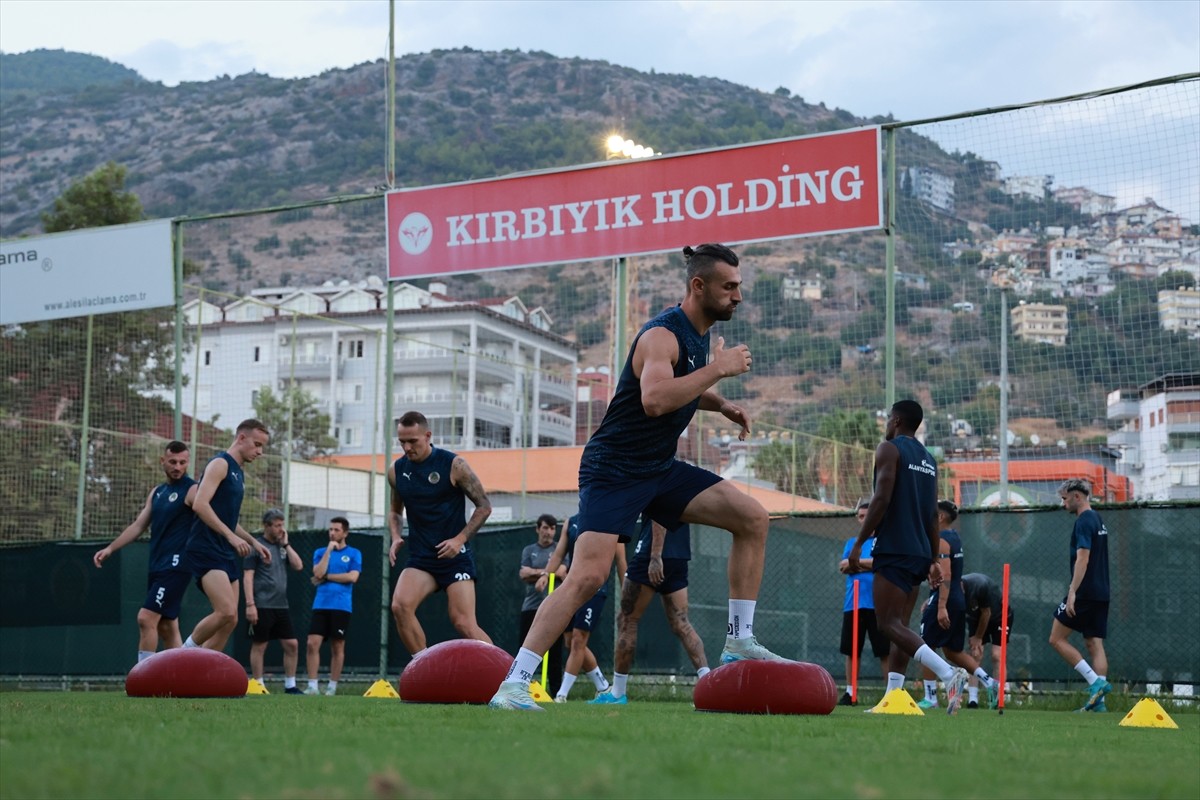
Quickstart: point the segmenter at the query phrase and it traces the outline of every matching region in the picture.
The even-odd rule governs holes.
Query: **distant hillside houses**
[[[1095,218],[1090,224],[1069,227],[1049,226],[1035,229],[1005,230],[976,246],[983,257],[982,267],[993,285],[1011,289],[1020,297],[1045,292],[1055,297],[1095,298],[1108,294],[1115,288],[1114,275],[1119,272],[1134,278],[1152,280],[1170,272],[1183,272],[1191,275],[1195,283],[1200,284],[1200,238],[1190,223],[1148,198],[1144,202],[1128,208],[1111,211]],[[1077,188],[1062,196],[1104,206],[1105,196],[1085,197],[1086,190]],[[964,253],[960,243],[944,246],[947,252]]]

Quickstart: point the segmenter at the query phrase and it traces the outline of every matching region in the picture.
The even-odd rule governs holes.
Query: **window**
[[[251,406],[256,408],[259,398],[260,393],[258,389],[254,390],[251,390]]]
[[[344,353],[346,358],[351,359],[360,359],[364,357],[364,339],[349,339],[351,340],[339,341],[338,346],[339,355]]]
[[[355,447],[361,445],[361,428],[355,427],[346,427],[339,430],[340,434],[339,440],[342,445],[346,447]]]
[[[343,384],[342,391],[343,402],[352,403],[362,403],[364,396],[364,385],[361,383],[355,383],[353,384]]]
[[[254,346],[253,351],[253,362],[258,364],[261,360],[261,346]]]
[[[206,349],[203,353],[203,362],[204,366],[211,366],[211,351]]]

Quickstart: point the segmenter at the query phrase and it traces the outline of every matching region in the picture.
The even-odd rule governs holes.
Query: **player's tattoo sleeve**
[[[489,498],[483,488],[482,484],[467,462],[462,457],[458,457],[452,463],[451,476],[454,483],[474,505],[475,509],[462,532],[468,540],[472,538],[490,515],[492,509]]]

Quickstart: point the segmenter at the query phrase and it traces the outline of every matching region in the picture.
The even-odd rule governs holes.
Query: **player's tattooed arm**
[[[471,540],[491,514],[492,508],[490,501],[480,481],[467,462],[461,457],[456,457],[452,463],[451,470],[451,480],[475,506],[474,510],[460,534],[463,538],[464,543]]]

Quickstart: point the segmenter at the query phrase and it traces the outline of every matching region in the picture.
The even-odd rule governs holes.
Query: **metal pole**
[[[192,418],[189,449],[196,454],[197,427],[199,414],[198,409],[198,398],[202,352],[203,315],[199,314],[197,318],[196,336],[195,367],[193,378],[193,395]],[[198,297],[199,301],[198,308],[203,308],[205,293],[205,288],[201,286]]]
[[[287,410],[287,431],[284,446],[284,459],[282,467],[283,485],[283,510],[285,527],[290,526],[290,469],[292,458],[292,447],[294,432],[294,399],[296,394],[295,377],[295,354],[297,334],[297,312],[293,311],[292,316],[292,327],[290,339],[292,355],[286,404]]]
[[[174,291],[174,393],[173,438],[181,441],[183,437],[182,404],[183,388],[182,372],[183,368],[184,329],[185,321],[182,307],[183,303],[183,235],[181,222],[173,221]],[[198,314],[203,314],[202,307],[198,309]]]
[[[613,368],[611,379],[614,386],[623,368],[626,349],[626,324],[628,315],[627,304],[627,290],[628,266],[626,257],[621,257],[617,259],[615,279],[616,295],[614,299],[614,343]]]
[[[886,197],[887,218],[885,230],[886,292],[885,351],[885,375],[886,407],[890,408],[896,401],[895,367],[896,355],[895,320],[895,220],[897,195],[896,186],[895,129],[885,130],[887,158],[887,174]]]
[[[1000,339],[1001,343],[1000,354],[1000,405],[999,428],[999,447],[1000,457],[999,470],[1000,496],[999,501],[1001,506],[1009,506],[1009,473],[1008,422],[1008,310],[1006,293],[1002,290],[1001,295]]]
[[[394,432],[393,420],[394,406],[394,363],[395,323],[394,286],[389,274],[387,284],[385,347],[385,411],[383,445],[385,475],[391,461]],[[395,108],[395,0],[389,0],[388,60],[387,64],[386,133],[387,150],[385,156],[386,181],[389,189],[395,188],[395,148],[394,144]],[[381,539],[381,606],[379,654],[379,677],[384,680],[387,674],[390,625],[390,600],[389,593],[390,565],[388,556],[390,549],[390,528],[385,523],[385,532]],[[390,515],[390,503],[385,501],[385,521]]]
[[[82,533],[88,464],[91,379],[93,351],[94,315],[87,316],[84,384],[83,387],[79,466],[74,538],[77,540],[82,538]]]

